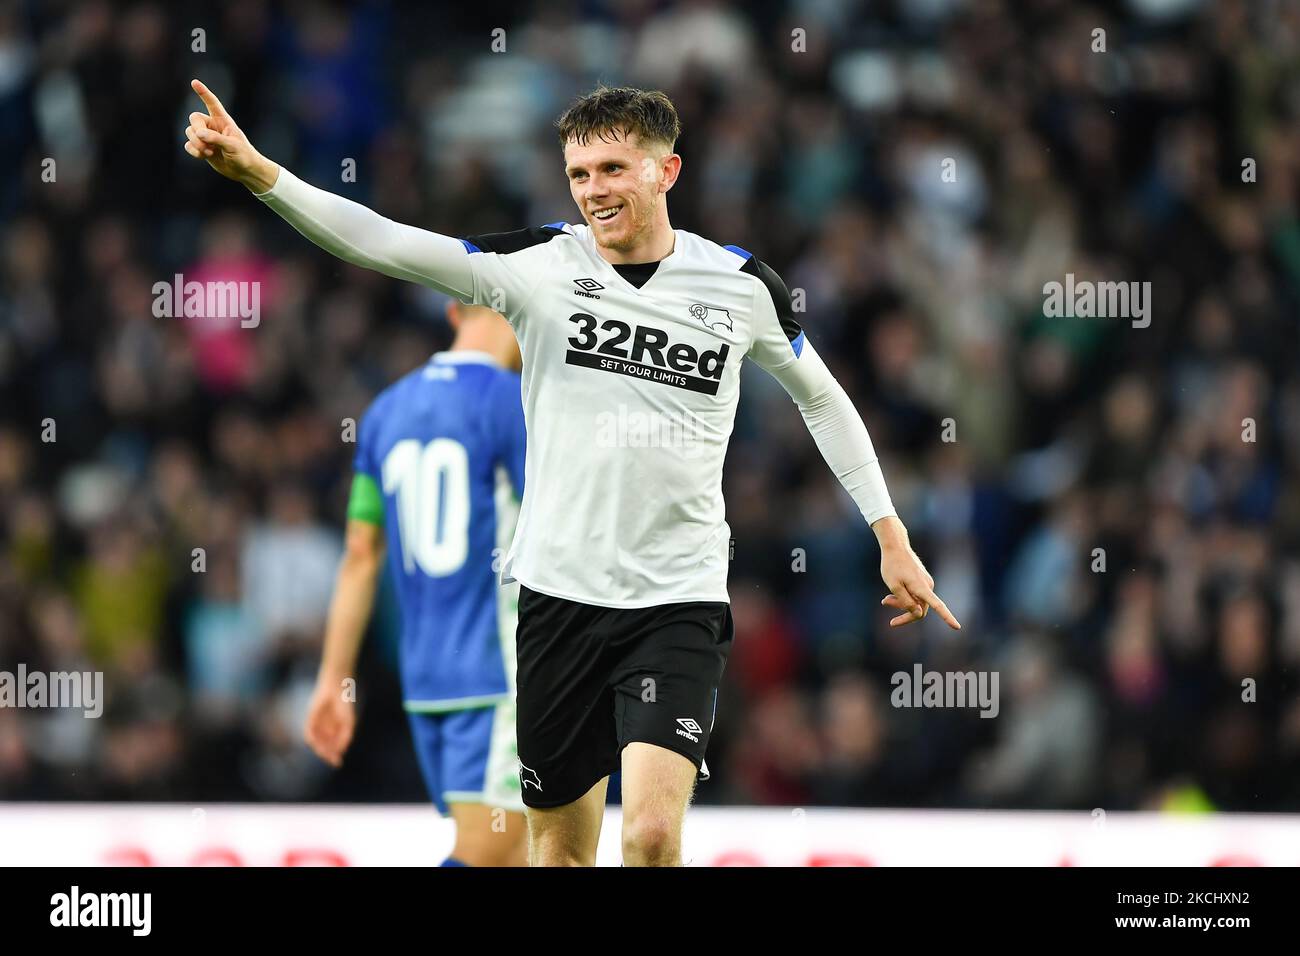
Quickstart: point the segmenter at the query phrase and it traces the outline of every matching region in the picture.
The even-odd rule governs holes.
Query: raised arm
[[[474,296],[474,279],[466,246],[458,239],[395,222],[359,204],[309,185],[260,154],[232,119],[217,97],[197,78],[191,84],[209,112],[191,112],[184,147],[189,156],[207,161],[212,168],[227,178],[240,182],[308,239],[343,260],[397,278],[416,282],[467,300]]]

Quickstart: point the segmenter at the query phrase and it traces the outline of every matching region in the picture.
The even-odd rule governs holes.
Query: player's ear
[[[661,173],[660,182],[660,192],[666,192],[672,188],[679,176],[682,164],[682,157],[675,153],[671,153],[662,160],[660,164]]]
[[[457,330],[461,323],[463,317],[462,310],[462,304],[457,300],[453,298],[446,303],[445,312],[448,321],[453,331]]]

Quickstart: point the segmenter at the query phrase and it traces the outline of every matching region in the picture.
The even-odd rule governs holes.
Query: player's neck
[[[628,265],[657,262],[669,256],[674,250],[676,236],[665,211],[655,221],[652,227],[633,245],[625,249],[612,249],[596,243],[596,248],[599,255],[613,265]]]

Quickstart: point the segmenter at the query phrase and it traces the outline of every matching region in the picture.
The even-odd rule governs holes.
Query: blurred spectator
[[[342,548],[338,534],[314,521],[311,501],[303,488],[286,483],[271,490],[267,520],[252,525],[245,538],[242,555],[244,608],[251,628],[256,628],[270,645],[318,640],[323,629]]]
[[[1095,765],[1100,734],[1100,717],[1095,692],[1083,681],[1062,668],[1046,645],[1023,639],[1010,647],[1003,673],[1007,675],[1000,703],[1007,716],[999,724],[999,743],[992,752],[971,762],[966,784],[976,799],[1005,807],[1085,809],[1095,797]]]

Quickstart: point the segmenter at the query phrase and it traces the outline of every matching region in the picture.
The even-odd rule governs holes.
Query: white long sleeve
[[[471,299],[474,285],[468,251],[461,240],[393,221],[353,201],[307,184],[281,166],[276,182],[269,191],[255,195],[312,242],[349,263],[397,278],[419,283],[465,300]]]
[[[799,358],[780,367],[768,369],[796,403],[815,442],[825,461],[857,505],[869,525],[884,517],[896,515],[874,447],[865,424],[846,393],[809,342],[805,340]]]

